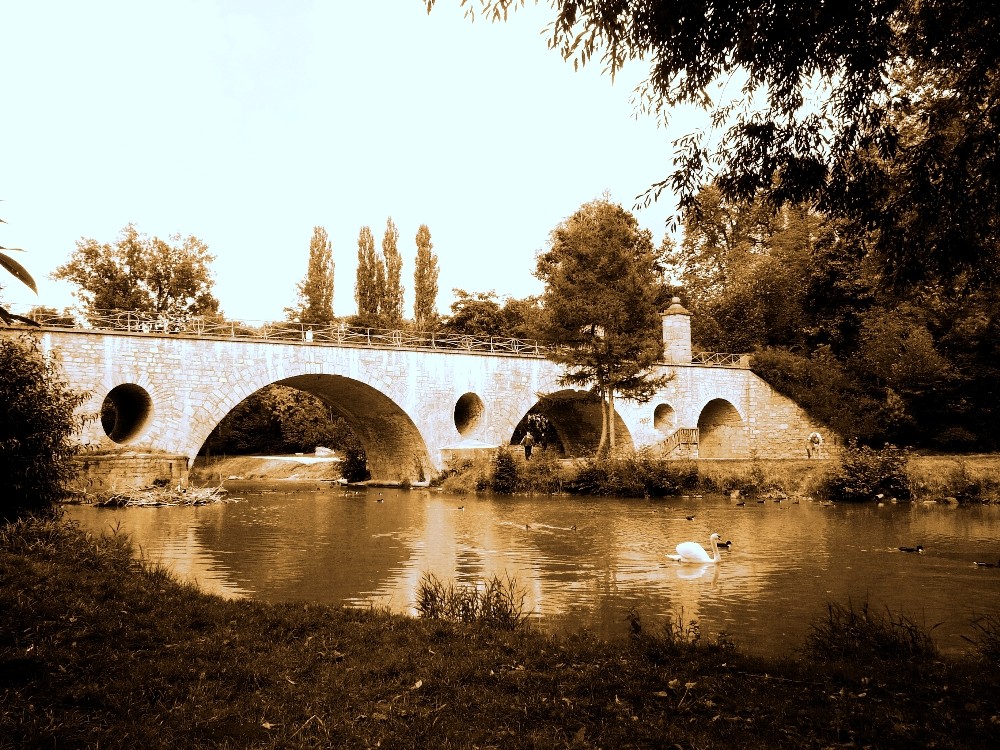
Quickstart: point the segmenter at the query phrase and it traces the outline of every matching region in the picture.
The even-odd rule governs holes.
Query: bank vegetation
[[[452,463],[436,481],[444,490],[461,493],[490,492],[505,494],[571,494],[631,497],[659,497],[698,493],[722,493],[738,498],[762,499],[807,498],[837,501],[872,502],[908,501],[966,503],[1000,503],[1000,455],[920,455],[891,446],[875,449],[851,443],[843,448],[839,458],[790,460],[708,460],[688,461],[664,460],[649,450],[603,458],[564,459],[551,452],[535,451],[528,462],[513,448],[500,448],[496,453]]]

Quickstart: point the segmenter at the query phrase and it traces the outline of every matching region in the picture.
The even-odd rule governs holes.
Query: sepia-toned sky
[[[414,239],[419,224],[428,224],[441,270],[438,308],[447,314],[453,287],[520,297],[542,291],[531,271],[553,228],[583,203],[607,192],[630,210],[639,194],[670,171],[674,139],[694,126],[677,116],[668,132],[634,108],[633,88],[647,73],[640,63],[612,82],[598,63],[578,73],[545,45],[549,8],[527,7],[503,25],[465,19],[458,0],[441,0],[429,16],[422,0],[318,0],[280,3],[267,0],[173,0],[166,2],[43,0],[0,0],[0,45],[2,166],[0,176],[0,245],[28,250],[17,256],[40,283],[37,299],[11,277],[0,279],[6,303],[71,305],[70,286],[47,279],[83,236],[111,243],[129,221],[149,235],[194,234],[215,254],[216,295],[226,316],[249,320],[280,319],[305,271],[313,225],[325,226],[334,245],[336,315],[352,314],[358,230],[368,224],[379,244],[389,215],[399,227],[407,317],[411,316]],[[635,213],[659,243],[676,204],[665,194],[656,206]]]

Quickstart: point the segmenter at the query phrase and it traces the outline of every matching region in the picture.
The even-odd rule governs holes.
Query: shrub
[[[901,499],[909,499],[911,495],[907,470],[909,455],[907,451],[888,444],[880,450],[858,445],[853,439],[842,451],[840,468],[828,478],[825,491],[833,499],[848,501],[868,501],[880,494]]]
[[[370,478],[370,474],[367,467],[367,459],[365,450],[359,443],[355,443],[344,449],[344,457],[340,465],[342,476],[347,482],[359,482],[364,481]]]
[[[518,491],[551,494],[562,492],[564,484],[572,478],[573,470],[561,464],[554,450],[544,450],[534,453],[531,460],[519,466]]]
[[[28,512],[44,510],[67,494],[66,483],[74,477],[76,470],[71,460],[79,448],[74,436],[81,423],[73,412],[85,399],[85,395],[71,391],[54,361],[40,352],[34,339],[25,336],[18,339],[0,338],[0,474],[5,484],[0,503],[0,517],[11,520]]]
[[[517,585],[516,580],[508,576],[501,579],[497,574],[477,585],[457,586],[452,582],[446,585],[433,574],[425,573],[418,584],[417,597],[417,609],[420,616],[427,619],[445,620],[511,631],[520,628],[528,621],[529,614],[524,611],[525,591]]]
[[[632,497],[654,496],[659,497],[679,494],[698,484],[698,471],[695,462],[682,462],[666,461],[656,457],[651,451],[643,450],[633,455],[605,458],[592,458],[583,463],[567,486],[572,491],[579,494],[610,495]]]
[[[518,489],[518,465],[510,450],[505,447],[499,447],[493,459],[489,486],[492,491],[499,494],[512,494]]]
[[[940,450],[948,452],[961,452],[973,450],[979,442],[978,436],[963,427],[950,427],[942,430],[935,435],[932,439],[934,446]]]

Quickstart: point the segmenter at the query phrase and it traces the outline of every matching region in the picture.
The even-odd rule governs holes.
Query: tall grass
[[[981,659],[991,665],[994,669],[1000,666],[1000,615],[992,614],[977,617],[970,623],[975,635],[971,638],[964,638],[969,642],[974,645]]]
[[[806,640],[806,652],[814,659],[821,662],[839,661],[863,664],[875,661],[892,661],[903,662],[915,658],[926,660],[937,656],[937,648],[929,633],[904,615],[886,610],[885,614],[873,611],[868,601],[863,601],[857,609],[849,599],[847,606],[832,602],[827,605],[827,616],[814,623]]]
[[[680,494],[696,486],[698,482],[698,472],[696,464],[690,461],[664,461],[647,450],[641,450],[633,454],[609,457],[588,459],[579,466],[574,477],[566,483],[567,490],[579,494],[642,497],[660,497]]]
[[[509,631],[517,630],[528,622],[531,613],[525,611],[526,591],[518,585],[515,579],[506,575],[502,578],[496,574],[474,585],[456,585],[452,580],[446,584],[433,574],[425,573],[418,584],[417,595],[417,609],[420,616],[427,619],[451,621]]]

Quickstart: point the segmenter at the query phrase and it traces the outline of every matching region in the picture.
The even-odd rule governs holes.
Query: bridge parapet
[[[24,315],[46,328],[134,334],[171,335],[211,339],[258,340],[293,343],[388,349],[436,350],[512,356],[544,357],[550,349],[536,340],[510,337],[484,337],[463,334],[348,326],[344,324],[313,325],[286,321],[273,322],[224,320],[201,316],[166,316],[133,311],[110,310],[84,315],[41,315],[27,311]],[[696,352],[689,356],[689,364],[748,369],[750,355],[713,352]]]
[[[45,328],[183,336],[214,339],[263,340],[371,348],[424,349],[518,356],[543,357],[546,348],[535,340],[506,337],[487,337],[450,333],[348,326],[344,324],[313,325],[294,322],[229,321],[205,316],[158,315],[132,311],[109,310],[81,315],[41,315],[34,313],[24,314]]]

